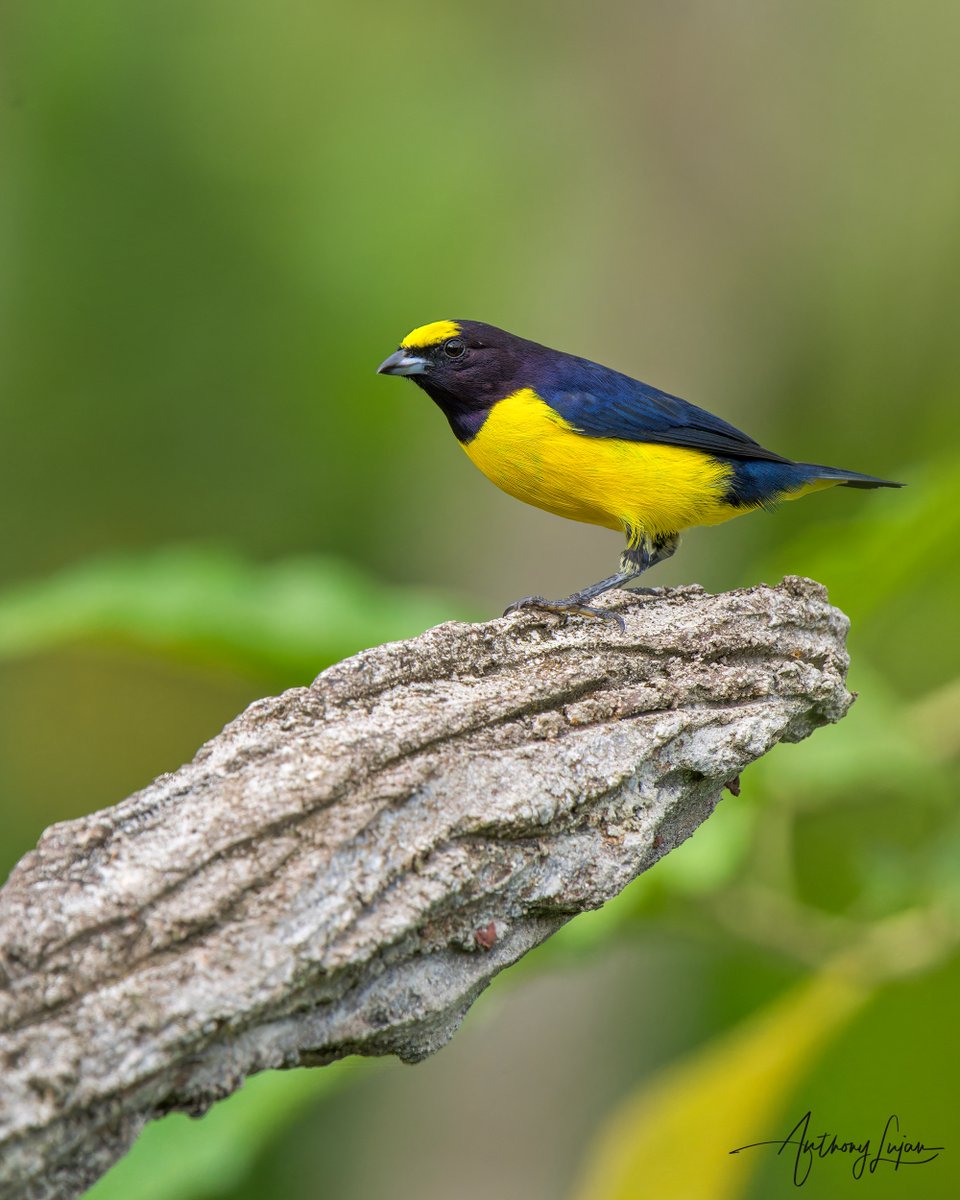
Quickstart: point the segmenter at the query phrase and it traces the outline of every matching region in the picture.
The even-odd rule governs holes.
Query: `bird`
[[[529,504],[570,519],[622,531],[627,541],[616,573],[556,601],[532,594],[509,605],[504,615],[530,607],[570,617],[574,614],[623,621],[619,614],[592,603],[607,591],[635,582],[646,570],[675,554],[685,528],[712,525],[832,486],[871,489],[903,484],[848,470],[790,460],[769,450],[726,421],[678,397],[598,363],[548,347],[478,321],[442,319],[414,328],[378,368],[378,374],[408,377],[437,404],[469,459],[501,490]]]

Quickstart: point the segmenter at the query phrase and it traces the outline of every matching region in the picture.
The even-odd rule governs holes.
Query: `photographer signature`
[[[871,1139],[860,1141],[842,1140],[836,1135],[825,1131],[811,1137],[809,1133],[813,1113],[808,1110],[783,1139],[775,1139],[749,1144],[730,1151],[733,1155],[760,1146],[778,1146],[778,1156],[794,1146],[792,1182],[799,1188],[807,1181],[816,1160],[837,1157],[851,1160],[851,1171],[855,1179],[861,1179],[866,1171],[873,1175],[881,1164],[891,1165],[895,1171],[906,1166],[927,1164],[937,1158],[944,1147],[926,1145],[919,1141],[910,1141],[900,1136],[900,1122],[895,1113],[888,1117],[875,1151]]]

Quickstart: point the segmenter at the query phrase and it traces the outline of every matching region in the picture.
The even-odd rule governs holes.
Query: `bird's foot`
[[[590,606],[582,601],[575,595],[560,600],[552,601],[538,595],[523,598],[509,605],[504,611],[504,617],[524,609],[537,609],[560,616],[566,625],[571,616],[580,615],[613,621],[619,626],[621,631],[625,631],[625,623],[621,614],[612,610]]]

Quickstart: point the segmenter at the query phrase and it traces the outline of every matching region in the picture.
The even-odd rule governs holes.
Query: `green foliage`
[[[150,1124],[142,1133],[133,1150],[86,1194],[90,1200],[180,1200],[228,1195],[246,1175],[257,1157],[282,1129],[351,1074],[343,1065],[333,1065],[321,1071],[305,1069],[281,1073],[269,1072],[250,1078],[241,1089],[213,1108],[199,1121],[177,1113]]]
[[[760,1160],[760,1154],[729,1153],[760,1138],[755,1133],[759,1123],[779,1112],[812,1058],[853,1019],[869,997],[870,989],[835,970],[824,970],[755,1015],[748,1022],[652,1077],[609,1116],[585,1165],[584,1177],[573,1194],[573,1200],[633,1200],[638,1194],[669,1195],[694,1200],[735,1200],[742,1196]]]
[[[51,650],[86,640],[126,643],[162,654],[194,658],[293,682],[306,681],[324,666],[369,645],[409,637],[457,613],[457,605],[425,590],[379,585],[358,568],[328,558],[308,557],[254,565],[237,554],[220,549],[181,547],[146,553],[101,558],[69,568],[51,577],[0,591],[0,659]]]

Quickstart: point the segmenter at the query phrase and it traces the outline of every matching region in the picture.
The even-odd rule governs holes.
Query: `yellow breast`
[[[679,447],[584,436],[552,409],[531,389],[523,389],[496,403],[475,439],[462,447],[477,467],[499,488],[520,500],[573,520],[653,535],[673,533],[693,525],[720,523],[741,512],[721,501],[731,469],[701,452]]]

